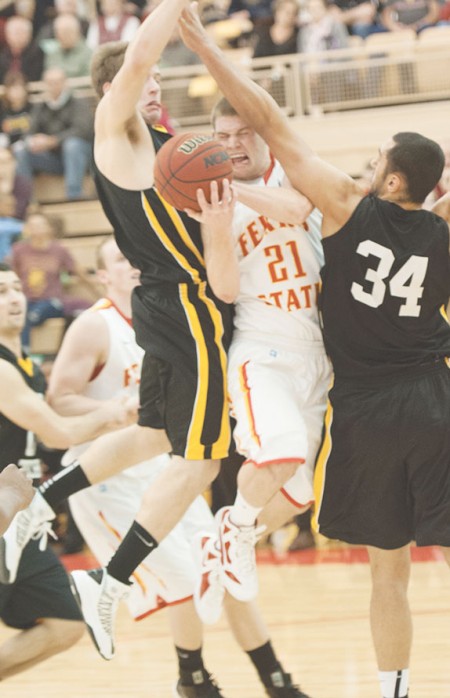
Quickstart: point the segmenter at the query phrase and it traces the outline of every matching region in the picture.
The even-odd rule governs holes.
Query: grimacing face
[[[101,256],[103,260],[103,268],[99,269],[97,273],[99,281],[112,290],[125,295],[131,295],[132,290],[140,284],[140,272],[130,264],[119,249],[115,240],[112,238],[101,247]]]
[[[214,126],[214,137],[223,145],[231,160],[233,168],[233,175],[237,180],[250,181],[263,176],[270,164],[270,154],[269,149],[264,140],[245,122],[237,115],[223,115],[216,118]]]
[[[161,89],[160,80],[161,78],[159,69],[157,66],[153,66],[141,93],[141,95],[137,107],[147,124],[154,125],[160,120],[162,107],[161,106]]]

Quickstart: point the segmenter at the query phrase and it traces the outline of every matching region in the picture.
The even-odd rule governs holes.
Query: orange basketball
[[[157,152],[154,169],[155,186],[162,197],[170,204],[180,210],[188,208],[198,211],[200,210],[197,200],[196,190],[202,188],[208,201],[210,197],[210,183],[217,179],[219,187],[219,197],[222,193],[222,182],[223,178],[232,179],[232,163],[224,147],[217,141],[206,135],[197,133],[183,133],[175,136],[166,141]]]

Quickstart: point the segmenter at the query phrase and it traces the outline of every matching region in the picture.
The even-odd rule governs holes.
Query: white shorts
[[[133,583],[130,594],[126,602],[132,616],[138,620],[166,606],[184,601],[192,597],[195,582],[199,573],[191,548],[192,536],[199,531],[215,529],[213,516],[204,498],[200,496],[192,503],[183,518],[133,574]],[[107,564],[135,518],[140,506],[143,494],[149,485],[170,462],[169,456],[165,455],[135,466],[101,483],[72,495],[69,500],[70,506],[75,522],[89,547],[102,566]]]
[[[233,415],[237,423],[234,433],[237,450],[257,467],[292,461],[303,461],[296,474],[287,482],[282,491],[289,500],[298,506],[305,505],[313,501],[312,480],[316,454],[321,440],[327,393],[331,375],[330,363],[321,344],[305,343],[295,352],[256,340],[234,338],[229,354],[228,367],[228,381]]]

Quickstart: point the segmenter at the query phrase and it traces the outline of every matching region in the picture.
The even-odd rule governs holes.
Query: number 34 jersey
[[[423,210],[405,210],[393,203],[368,195],[359,204],[348,221],[336,234],[324,239],[325,265],[322,271],[322,290],[320,302],[325,346],[332,361],[336,378],[376,378],[382,376],[398,376],[419,373],[450,356],[450,327],[446,313],[450,290],[449,227],[444,220],[431,212]]]
[[[234,322],[237,335],[252,337],[263,334],[295,347],[298,341],[322,342],[318,313],[318,297],[320,286],[320,269],[323,263],[323,255],[320,230],[322,217],[318,211],[313,211],[303,226],[279,222],[261,215],[239,202],[236,206],[233,224],[233,231],[240,268],[240,292],[237,300]],[[282,185],[285,175],[279,163],[274,161],[265,176],[252,183],[257,186],[277,187]]]

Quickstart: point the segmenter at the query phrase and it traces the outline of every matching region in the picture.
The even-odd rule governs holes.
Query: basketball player
[[[20,511],[28,506],[33,498],[34,492],[31,482],[26,476],[25,473],[14,464],[9,464],[0,473],[0,535],[2,535],[8,527],[15,515]]]
[[[145,20],[131,43],[103,44],[95,54],[92,65],[92,80],[100,98],[95,119],[94,166],[99,197],[116,234],[117,244],[130,263],[141,271],[141,284],[133,294],[133,322],[138,342],[145,350],[140,387],[140,412],[138,424],[129,428],[129,441],[106,437],[83,454],[79,461],[45,488],[45,497],[38,493],[29,509],[5,535],[6,547],[10,552],[8,570],[12,579],[20,555],[21,541],[29,538],[40,519],[33,510],[44,503],[49,517],[56,501],[148,458],[171,451],[174,457],[145,495],[141,509],[106,570],[78,575],[74,582],[83,612],[101,654],[107,658],[113,655],[112,620],[119,600],[128,593],[130,575],[176,524],[196,496],[203,492],[218,472],[220,459],[228,454],[230,435],[226,382],[226,355],[231,333],[231,305],[239,285],[238,265],[229,228],[215,224],[215,236],[208,233],[208,219],[201,230],[197,222],[163,202],[153,187],[153,164],[156,151],[169,135],[147,127],[142,113],[150,114],[160,109],[159,74],[154,66],[172,33],[185,0],[163,0]],[[235,199],[226,182],[223,201],[219,201],[217,186],[212,187],[211,205],[207,205],[207,218],[226,221]]]
[[[26,315],[26,300],[18,276],[5,264],[0,264],[0,380],[2,387],[0,394],[0,469],[2,482],[12,482],[15,466],[7,465],[14,460],[31,480],[41,476],[37,439],[52,447],[65,448],[78,441],[82,442],[97,435],[108,425],[117,426],[126,423],[122,400],[109,401],[95,410],[87,417],[60,417],[44,402],[45,380],[39,368],[22,352],[21,337]],[[71,593],[66,572],[51,549],[39,550],[39,541],[32,540],[25,546],[15,582],[11,584],[3,583],[5,569],[0,565],[0,617],[5,624],[20,631],[0,646],[0,681],[25,670],[57,653],[68,649],[82,636],[84,628],[79,610]],[[29,497],[28,489],[21,485],[25,499]],[[11,497],[11,488],[5,490]]]
[[[248,122],[241,118],[227,100],[222,99],[213,110],[212,121],[214,135],[226,149],[233,164],[233,187],[239,198],[231,222],[240,266],[240,291],[236,301],[233,338],[229,353],[228,379],[232,413],[236,421],[234,435],[238,451],[247,457],[238,474],[238,492],[234,505],[218,511],[220,546],[203,536],[207,563],[218,548],[227,553],[221,556],[224,584],[229,593],[243,601],[254,597],[258,591],[254,547],[256,536],[255,521],[270,522],[274,501],[261,517],[262,509],[280,489],[285,500],[283,524],[313,501],[312,485],[314,461],[320,443],[331,369],[323,345],[317,305],[322,259],[320,232],[321,216],[305,197],[289,188],[281,166],[271,155],[267,145]],[[206,621],[207,608],[203,613],[201,595],[196,599],[200,615]]]
[[[382,698],[403,698],[408,695],[411,625],[407,591],[410,568],[410,544],[413,539],[419,545],[441,545],[446,560],[450,564],[450,431],[448,425],[450,405],[450,327],[445,312],[450,293],[449,227],[442,218],[421,208],[425,198],[441,178],[445,154],[435,142],[416,133],[398,133],[380,148],[369,196],[351,178],[315,156],[271,97],[229,63],[205,32],[194,8],[185,11],[180,22],[185,43],[200,56],[226,97],[266,141],[294,187],[302,191],[323,214],[322,236],[325,255],[321,301],[325,345],[332,361],[335,375],[326,418],[326,431],[315,472],[316,511],[319,529],[326,536],[368,546],[372,575],[371,625],[380,676]]]
[[[106,296],[74,321],[65,336],[52,371],[48,396],[54,408],[64,414],[83,414],[97,408],[100,402],[116,394],[137,394],[143,351],[136,343],[131,323],[131,291],[139,284],[139,272],[132,268],[111,237],[103,242],[98,251],[98,279],[105,286]],[[202,627],[194,607],[192,595],[198,576],[198,564],[194,561],[191,544],[193,538],[199,531],[214,530],[214,520],[204,498],[200,495],[190,506],[181,520],[149,557],[141,563],[133,575],[134,583],[126,602],[133,617],[139,620],[167,605],[179,664],[179,677],[176,696],[222,696],[203,664],[202,655]],[[90,548],[100,562],[106,564],[133,519],[145,490],[171,460],[167,454],[130,468],[100,484],[73,495],[69,500],[72,513],[79,529]],[[254,603],[242,604],[227,596],[225,606],[230,626],[239,644],[248,653],[271,696],[297,697],[304,696],[292,684],[289,674],[284,672],[272,648],[266,628]],[[64,457],[69,463],[83,451],[84,446],[71,449]]]

